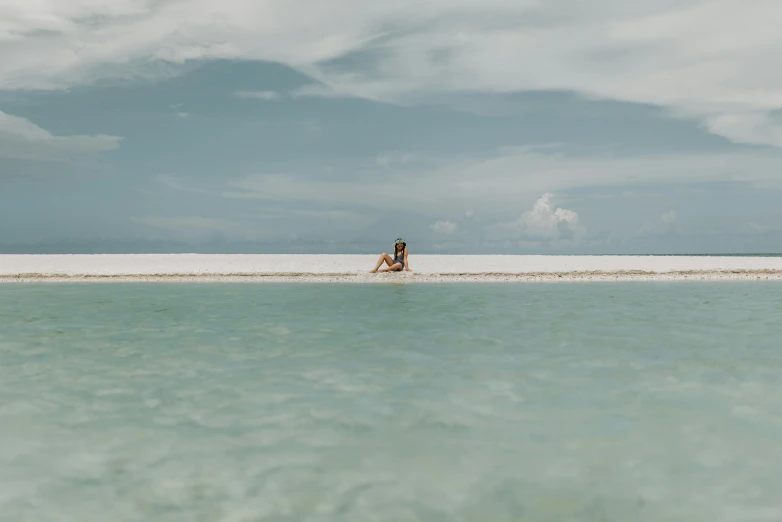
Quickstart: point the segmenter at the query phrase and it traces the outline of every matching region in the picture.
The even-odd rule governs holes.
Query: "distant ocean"
[[[689,256],[702,257],[782,257],[782,253],[712,253],[710,254],[648,254],[655,256],[672,256],[685,257]],[[641,254],[627,254],[630,255],[643,255]],[[617,255],[624,255],[622,254],[614,254]]]
[[[621,521],[782,521],[782,283],[654,283],[372,285],[242,284],[0,284],[0,521],[364,521]]]

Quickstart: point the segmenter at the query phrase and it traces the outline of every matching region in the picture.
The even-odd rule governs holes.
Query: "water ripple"
[[[520,521],[741,521],[782,520],[778,486],[782,479],[782,355],[777,344],[782,332],[782,285],[763,283],[627,283],[554,285],[210,285],[158,284],[0,285],[0,520],[155,521]]]

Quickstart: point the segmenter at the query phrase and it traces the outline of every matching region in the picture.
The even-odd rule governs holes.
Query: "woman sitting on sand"
[[[408,263],[408,250],[405,242],[401,237],[395,240],[394,251],[394,258],[385,253],[381,254],[376,265],[370,273],[376,273],[384,261],[388,266],[379,270],[380,272],[395,271],[399,271],[403,270],[410,271]]]

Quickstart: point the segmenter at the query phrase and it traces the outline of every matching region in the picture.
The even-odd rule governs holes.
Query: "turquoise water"
[[[782,284],[732,283],[620,283],[411,285],[225,284],[0,284],[0,521],[490,521],[782,521]]]

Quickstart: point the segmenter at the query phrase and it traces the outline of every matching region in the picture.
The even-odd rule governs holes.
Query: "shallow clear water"
[[[782,284],[734,283],[622,283],[479,285],[6,284],[0,286],[0,520],[17,521],[416,521],[782,521]]]

